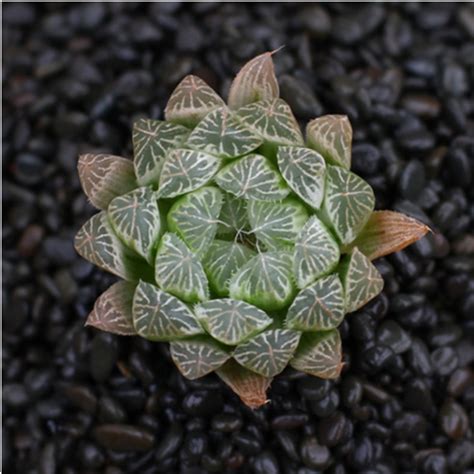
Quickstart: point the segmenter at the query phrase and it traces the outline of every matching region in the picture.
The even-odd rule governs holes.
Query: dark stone
[[[268,451],[264,451],[264,452],[255,457],[253,464],[253,469],[255,474],[278,474],[280,471],[277,459],[272,453]]]
[[[420,161],[416,160],[411,160],[404,168],[400,177],[399,186],[401,195],[406,199],[416,201],[425,187],[425,173],[424,168]]]
[[[146,430],[140,428],[135,426],[119,424],[108,424],[97,426],[94,431],[95,438],[97,439],[98,443],[108,449],[127,451],[145,451],[150,449],[154,443],[155,440],[153,435]]]
[[[183,430],[180,424],[172,424],[166,433],[161,439],[155,451],[155,458],[158,462],[171,456],[178,450],[182,443],[183,439]]]
[[[382,344],[389,347],[397,354],[403,353],[409,349],[411,345],[411,338],[395,321],[391,320],[387,320],[382,323],[377,332],[377,341]]]
[[[440,347],[432,352],[431,357],[432,363],[434,368],[436,372],[443,376],[451,374],[458,366],[458,358],[455,350],[451,347]]]
[[[315,437],[307,437],[303,439],[300,448],[300,454],[302,462],[308,467],[314,469],[323,470],[330,466],[331,460],[331,453],[327,447],[320,445]]]
[[[222,405],[222,399],[219,392],[203,391],[195,391],[187,394],[183,401],[183,410],[190,415],[198,416],[205,416],[214,413],[219,412]]]
[[[212,429],[223,432],[232,432],[240,430],[242,426],[242,420],[238,415],[227,414],[223,413],[223,414],[216,415],[212,418],[211,423]]]
[[[466,432],[469,426],[469,418],[462,406],[458,403],[451,399],[447,399],[441,407],[439,417],[440,423],[443,430],[451,439],[457,440],[462,438]]]
[[[289,75],[283,75],[279,81],[280,87],[280,92],[281,96],[290,106],[295,115],[304,119],[309,119],[322,114],[323,109],[319,101],[308,84],[302,80]]]

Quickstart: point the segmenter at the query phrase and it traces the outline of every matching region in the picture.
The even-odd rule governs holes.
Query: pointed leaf
[[[281,200],[288,195],[290,191],[284,182],[281,176],[268,159],[261,155],[252,154],[231,163],[223,168],[216,176],[216,181],[219,187],[239,198],[269,201]]]
[[[340,270],[341,280],[344,288],[345,294],[346,312],[353,312],[360,308],[376,296],[382,291],[384,284],[383,280],[378,271],[368,258],[355,247],[348,256],[344,257]]]
[[[117,196],[134,189],[137,185],[135,178],[132,161],[122,157],[104,154],[84,154],[79,157],[78,166],[78,172],[82,187],[85,193],[93,205],[99,209],[106,209],[112,199]]]
[[[227,298],[223,299],[216,299],[202,303],[195,307],[196,316],[206,330],[212,337],[225,344],[230,345],[236,345],[261,331],[271,324],[273,320],[264,312],[258,308],[242,301]]]
[[[319,209],[323,199],[325,182],[325,174],[326,166],[323,158],[316,152],[307,148],[280,146],[277,153],[278,165],[281,173],[283,177],[292,190],[305,202],[314,209]]]
[[[289,364],[295,369],[323,379],[334,379],[338,378],[343,367],[340,335],[337,328],[329,331],[303,334],[300,344],[293,358]]]
[[[133,124],[133,135],[134,167],[137,180],[140,185],[157,184],[166,154],[172,149],[176,148],[182,145],[189,134],[189,130],[183,126],[170,123],[164,121],[147,119],[141,119]]]
[[[75,236],[75,249],[82,257],[95,265],[124,279],[131,279],[132,277],[125,264],[125,249],[123,245],[115,234],[109,222],[105,211],[101,211],[90,218],[82,227]]]
[[[325,115],[312,120],[308,123],[306,131],[307,142],[309,147],[314,149],[323,155],[324,158],[330,163],[350,170],[351,161],[352,128],[347,116],[339,115]]]
[[[295,288],[293,283],[292,266],[292,258],[290,254],[283,252],[268,252],[263,254],[259,254],[254,257],[239,270],[231,279],[229,287],[230,297],[239,300],[243,300],[255,305],[264,310],[269,311],[281,309],[287,306],[293,298],[295,293]]]
[[[373,191],[369,184],[355,174],[340,167],[328,166],[325,199],[323,205],[323,209],[329,220],[339,240],[344,244],[348,244],[354,240],[367,222],[374,209],[375,199]]]
[[[295,199],[288,198],[281,202],[271,203],[260,201],[250,201],[248,204],[248,215],[252,231],[257,237],[268,249],[273,250],[286,247],[293,245],[297,236],[305,224],[308,218],[308,213],[305,207]]]
[[[94,305],[93,311],[89,315],[85,324],[87,326],[92,326],[103,331],[109,332],[114,334],[127,336],[136,335],[136,331],[133,325],[132,306],[133,297],[136,285],[122,280],[115,283],[99,296]]]
[[[188,75],[177,86],[170,97],[165,109],[165,120],[185,125],[189,127],[193,127],[210,112],[215,109],[226,105],[224,101],[218,96],[214,90],[201,79],[193,75]]]
[[[263,140],[234,116],[226,107],[215,110],[211,112],[198,124],[189,137],[186,145],[191,148],[224,158],[233,158],[247,154],[259,147],[262,144]]]
[[[288,104],[280,98],[256,102],[238,109],[236,112],[239,118],[266,141],[276,144],[283,145],[298,145],[303,146],[304,142],[302,134],[298,124]]]
[[[136,289],[133,301],[133,323],[137,333],[144,338],[154,341],[165,341],[174,340],[190,336],[205,333],[196,318],[189,308],[177,298],[161,290],[154,285],[140,281]]]
[[[179,237],[169,232],[164,234],[161,240],[156,257],[155,266],[155,278],[157,283],[161,289],[172,294],[185,301],[190,303],[207,300],[209,296],[208,286],[208,282],[202,266],[198,259],[182,241]]]
[[[245,64],[232,82],[229,94],[228,101],[229,107],[236,109],[243,106],[257,101],[273,99],[279,97],[279,88],[273,65],[272,56],[274,52],[266,52],[254,58]]]
[[[192,192],[182,197],[173,204],[167,216],[168,225],[170,230],[178,234],[195,254],[201,255],[207,251],[210,244],[213,240],[217,231],[218,219],[222,205],[223,196],[221,191],[215,187],[205,187]]]
[[[243,199],[239,199],[228,193],[223,193],[224,199],[219,219],[220,222],[218,226],[217,235],[221,235],[234,236],[238,231],[247,230],[249,227],[247,212],[247,202]]]
[[[285,323],[287,328],[305,331],[322,331],[335,328],[343,321],[345,308],[343,287],[337,274],[333,274],[319,279],[314,283],[300,292],[296,297],[288,311]]]
[[[231,355],[225,351],[222,347],[210,338],[198,337],[191,340],[176,341],[170,342],[170,351],[173,361],[183,376],[191,380],[199,378],[212,372],[222,366],[226,361],[230,359]]]
[[[285,329],[266,330],[248,341],[241,344],[235,349],[233,356],[237,362],[248,369],[267,377],[272,377],[283,371],[292,357],[298,345],[301,336],[301,332]]]
[[[371,260],[399,251],[410,245],[423,237],[426,233],[430,231],[429,227],[415,219],[394,211],[374,211],[371,215],[367,223],[354,242],[350,243],[350,248],[356,247]]]
[[[170,198],[188,193],[205,185],[211,180],[218,170],[221,163],[220,159],[214,156],[193,150],[177,149],[170,152],[164,162],[160,177],[158,196],[161,198]]]
[[[255,409],[260,407],[268,402],[266,392],[269,387],[272,380],[271,378],[264,377],[249,370],[243,367],[231,359],[220,368],[216,372],[219,377],[240,397],[243,403],[251,409]]]
[[[330,273],[338,264],[340,256],[339,246],[334,238],[321,221],[315,216],[311,216],[299,233],[296,239],[295,245],[294,272],[298,288],[303,288],[316,280],[320,276]]]
[[[230,278],[246,263],[255,255],[254,251],[236,242],[224,241],[215,239],[212,243],[202,262],[210,283],[212,291],[219,296],[229,296],[229,286]]]
[[[108,209],[108,215],[111,223],[116,233],[124,242],[129,247],[139,254],[151,264],[153,264],[153,248],[159,236],[160,230],[160,214],[154,192],[149,188],[145,187],[141,187],[121,196],[114,198],[111,202]]]

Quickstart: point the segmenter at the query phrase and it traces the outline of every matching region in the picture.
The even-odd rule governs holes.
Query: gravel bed
[[[61,3],[57,4],[3,3],[3,472],[27,474],[238,473],[264,474],[369,473],[473,474],[474,462],[474,4],[440,3],[371,4]],[[77,155],[88,150],[131,156],[131,122],[141,116],[160,118],[167,97],[182,76],[195,72],[224,95],[238,67],[256,54],[286,45],[275,57],[282,93],[302,122],[322,113],[344,113],[350,117],[354,129],[353,168],[375,188],[378,208],[399,210],[421,219],[435,231],[417,244],[376,264],[387,282],[383,293],[363,310],[348,316],[342,326],[345,368],[338,382],[323,381],[287,370],[273,382],[265,408],[249,411],[214,375],[192,382],[183,379],[172,365],[166,346],[134,338],[116,337],[82,326],[95,298],[115,280],[78,257],[71,244],[74,233],[93,211],[81,191],[76,170]]]

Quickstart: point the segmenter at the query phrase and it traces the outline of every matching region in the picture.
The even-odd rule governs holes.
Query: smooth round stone
[[[211,421],[211,426],[213,430],[224,432],[234,432],[240,430],[243,424],[242,420],[239,416],[230,414],[218,414],[213,417]]]
[[[303,378],[297,382],[297,389],[302,397],[308,400],[319,400],[323,398],[328,392],[331,387],[331,381],[310,376]]]
[[[296,413],[294,414],[286,414],[280,415],[274,418],[271,423],[271,427],[276,430],[280,430],[281,429],[285,430],[292,429],[296,429],[303,426],[307,423],[309,418],[307,414],[303,413]]]
[[[16,157],[14,171],[14,176],[21,184],[30,185],[34,185],[40,183],[43,179],[44,173],[46,166],[43,160],[39,156],[29,153],[21,153]]]
[[[261,442],[251,434],[243,433],[239,433],[235,435],[234,440],[235,444],[238,446],[239,450],[246,454],[250,455],[254,455],[260,452],[262,448]]]
[[[108,449],[128,451],[145,451],[150,449],[154,443],[155,439],[153,435],[148,431],[132,425],[112,424],[107,424],[105,425],[100,425],[94,429],[94,433],[98,443]]]
[[[426,179],[424,167],[420,161],[416,160],[410,160],[404,168],[400,177],[399,186],[401,195],[406,199],[416,201],[425,187]]]
[[[352,171],[362,176],[367,175],[375,175],[379,170],[382,163],[381,154],[378,148],[369,143],[360,143],[353,146],[352,151],[352,163],[351,167]]]
[[[322,114],[323,110],[322,106],[309,85],[305,82],[292,76],[284,75],[279,80],[281,97],[289,104],[294,114],[298,117],[308,119]]]
[[[441,108],[441,103],[436,97],[427,95],[417,94],[407,94],[401,99],[401,103],[405,110],[407,110],[412,113],[423,118],[431,119],[435,118],[439,115]]]
[[[300,459],[298,448],[299,437],[297,433],[290,431],[279,430],[275,433],[275,437],[281,447],[287,456],[292,460],[298,462]]]
[[[328,35],[331,31],[331,18],[323,7],[315,4],[314,4],[303,7],[298,16],[299,19],[302,23],[303,28],[312,36],[317,37],[323,37]]]
[[[425,130],[408,130],[399,134],[398,138],[398,142],[402,148],[409,152],[424,152],[428,151],[434,147],[435,143],[435,137],[429,132]]]
[[[265,451],[259,455],[255,457],[253,464],[253,469],[255,474],[279,474],[280,472],[279,465],[277,460],[275,456],[269,451]]]
[[[420,339],[414,338],[409,352],[408,353],[408,358],[409,364],[417,374],[427,376],[431,375],[433,369],[433,365],[430,356],[429,352],[424,342]]]
[[[460,473],[466,468],[471,466],[474,462],[474,441],[466,439],[464,440],[460,440],[452,445],[448,453],[448,465],[451,471],[451,472]]]
[[[374,452],[372,443],[368,437],[362,436],[363,437],[356,438],[353,449],[349,457],[349,461],[352,467],[356,469],[363,469],[372,464],[374,456]]]
[[[447,474],[447,463],[446,458],[442,453],[435,453],[429,455],[422,461],[421,465],[421,469],[424,474]]]
[[[467,189],[470,185],[473,179],[472,174],[473,167],[470,159],[467,153],[462,148],[454,148],[449,150],[446,161],[447,170],[447,174],[450,182],[453,184]]]
[[[183,409],[187,414],[195,416],[204,416],[213,414],[220,411],[222,404],[222,398],[220,392],[204,391],[193,391],[185,396],[182,405]]]
[[[339,393],[335,390],[331,390],[325,397],[319,400],[313,400],[311,403],[311,411],[319,417],[326,417],[331,415],[336,410],[339,405]]]
[[[398,293],[391,298],[390,303],[390,309],[395,312],[399,313],[420,305],[424,303],[426,298],[425,294],[419,293]]]
[[[104,333],[97,333],[93,338],[90,352],[89,365],[92,376],[97,382],[104,382],[109,376],[115,366],[118,356],[118,349],[116,337],[110,334]]]
[[[418,436],[422,434],[427,430],[428,424],[426,420],[422,415],[415,413],[407,412],[403,412],[395,421],[393,425],[393,431],[396,437],[403,441],[408,440],[415,440]]]
[[[354,376],[348,376],[343,378],[341,385],[341,396],[342,404],[347,408],[351,408],[359,404],[362,398],[363,394],[363,386],[360,379]]]
[[[331,453],[327,447],[320,445],[315,437],[307,437],[303,439],[300,448],[300,456],[303,463],[308,467],[314,469],[323,470],[328,468],[331,462]]]
[[[182,443],[183,439],[183,430],[180,424],[174,423],[170,427],[163,438],[162,437],[155,451],[155,458],[157,461],[161,461],[173,455],[180,447]]]
[[[374,374],[378,372],[389,365],[393,361],[395,354],[391,348],[380,344],[369,347],[362,355],[362,362],[364,369],[368,371],[369,373]]]
[[[347,420],[342,412],[336,411],[331,415],[319,421],[316,428],[317,437],[320,443],[328,447],[333,447],[340,443],[343,438],[345,433]]]
[[[462,336],[462,331],[460,327],[454,324],[448,324],[443,326],[434,328],[428,335],[428,342],[431,346],[436,347],[451,345],[458,341]]]
[[[118,401],[111,397],[107,396],[104,396],[99,399],[98,404],[98,418],[101,422],[106,423],[120,423],[125,421],[126,417],[126,413]]]
[[[95,445],[91,443],[86,443],[81,446],[79,452],[79,458],[81,465],[87,469],[95,470],[100,468],[105,462],[105,457],[102,451]]]
[[[206,449],[208,444],[208,440],[206,435],[202,432],[193,431],[195,432],[188,433],[185,438],[183,448],[187,456],[185,456],[195,463],[204,453]]]
[[[403,398],[404,406],[409,409],[419,411],[426,414],[430,414],[433,410],[434,406],[433,401],[429,387],[423,379],[415,379],[404,390]]]
[[[445,376],[450,374],[457,368],[458,364],[458,358],[455,350],[451,347],[441,347],[431,352],[431,360],[434,368],[439,375]]]
[[[465,94],[469,89],[469,81],[468,76],[464,68],[460,64],[453,62],[448,62],[445,66],[442,71],[442,85],[444,90],[446,94],[454,96],[459,97]]]
[[[451,399],[447,399],[443,404],[440,410],[439,416],[440,424],[444,432],[452,439],[461,439],[465,434],[469,426],[469,419],[463,407],[458,403]]]
[[[469,386],[474,386],[474,372],[468,368],[460,368],[453,372],[448,382],[447,390],[449,394],[455,397],[461,396]]]
[[[2,399],[6,406],[13,408],[21,408],[27,405],[29,401],[28,395],[24,385],[17,383],[13,383],[9,384],[5,384],[3,387]]]
[[[74,405],[80,409],[90,414],[94,414],[96,409],[97,403],[97,399],[94,393],[89,387],[81,385],[71,385],[64,388],[64,393],[67,399]]]
[[[402,354],[410,348],[411,344],[411,339],[407,332],[402,329],[399,324],[392,320],[387,320],[382,323],[377,332],[377,340],[379,343],[389,347],[397,354]]]

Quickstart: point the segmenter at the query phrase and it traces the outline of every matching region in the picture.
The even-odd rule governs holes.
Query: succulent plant
[[[273,378],[288,366],[320,378],[338,378],[343,365],[340,335],[337,329],[346,314],[357,310],[382,291],[383,281],[372,260],[407,246],[424,235],[429,228],[413,219],[391,211],[374,211],[374,194],[368,183],[350,171],[352,130],[347,116],[325,115],[308,122],[305,138],[288,104],[280,98],[271,52],[256,57],[242,68],[231,85],[227,104],[201,79],[192,75],[185,77],[173,92],[165,109],[165,120],[140,119],[133,124],[133,160],[105,154],[81,156],[77,167],[85,193],[99,212],[84,224],[76,236],[75,247],[82,257],[121,278],[98,298],[86,324],[120,335],[137,335],[152,341],[169,341],[172,359],[185,378],[196,379],[214,371],[252,408],[266,402],[266,390]]]

